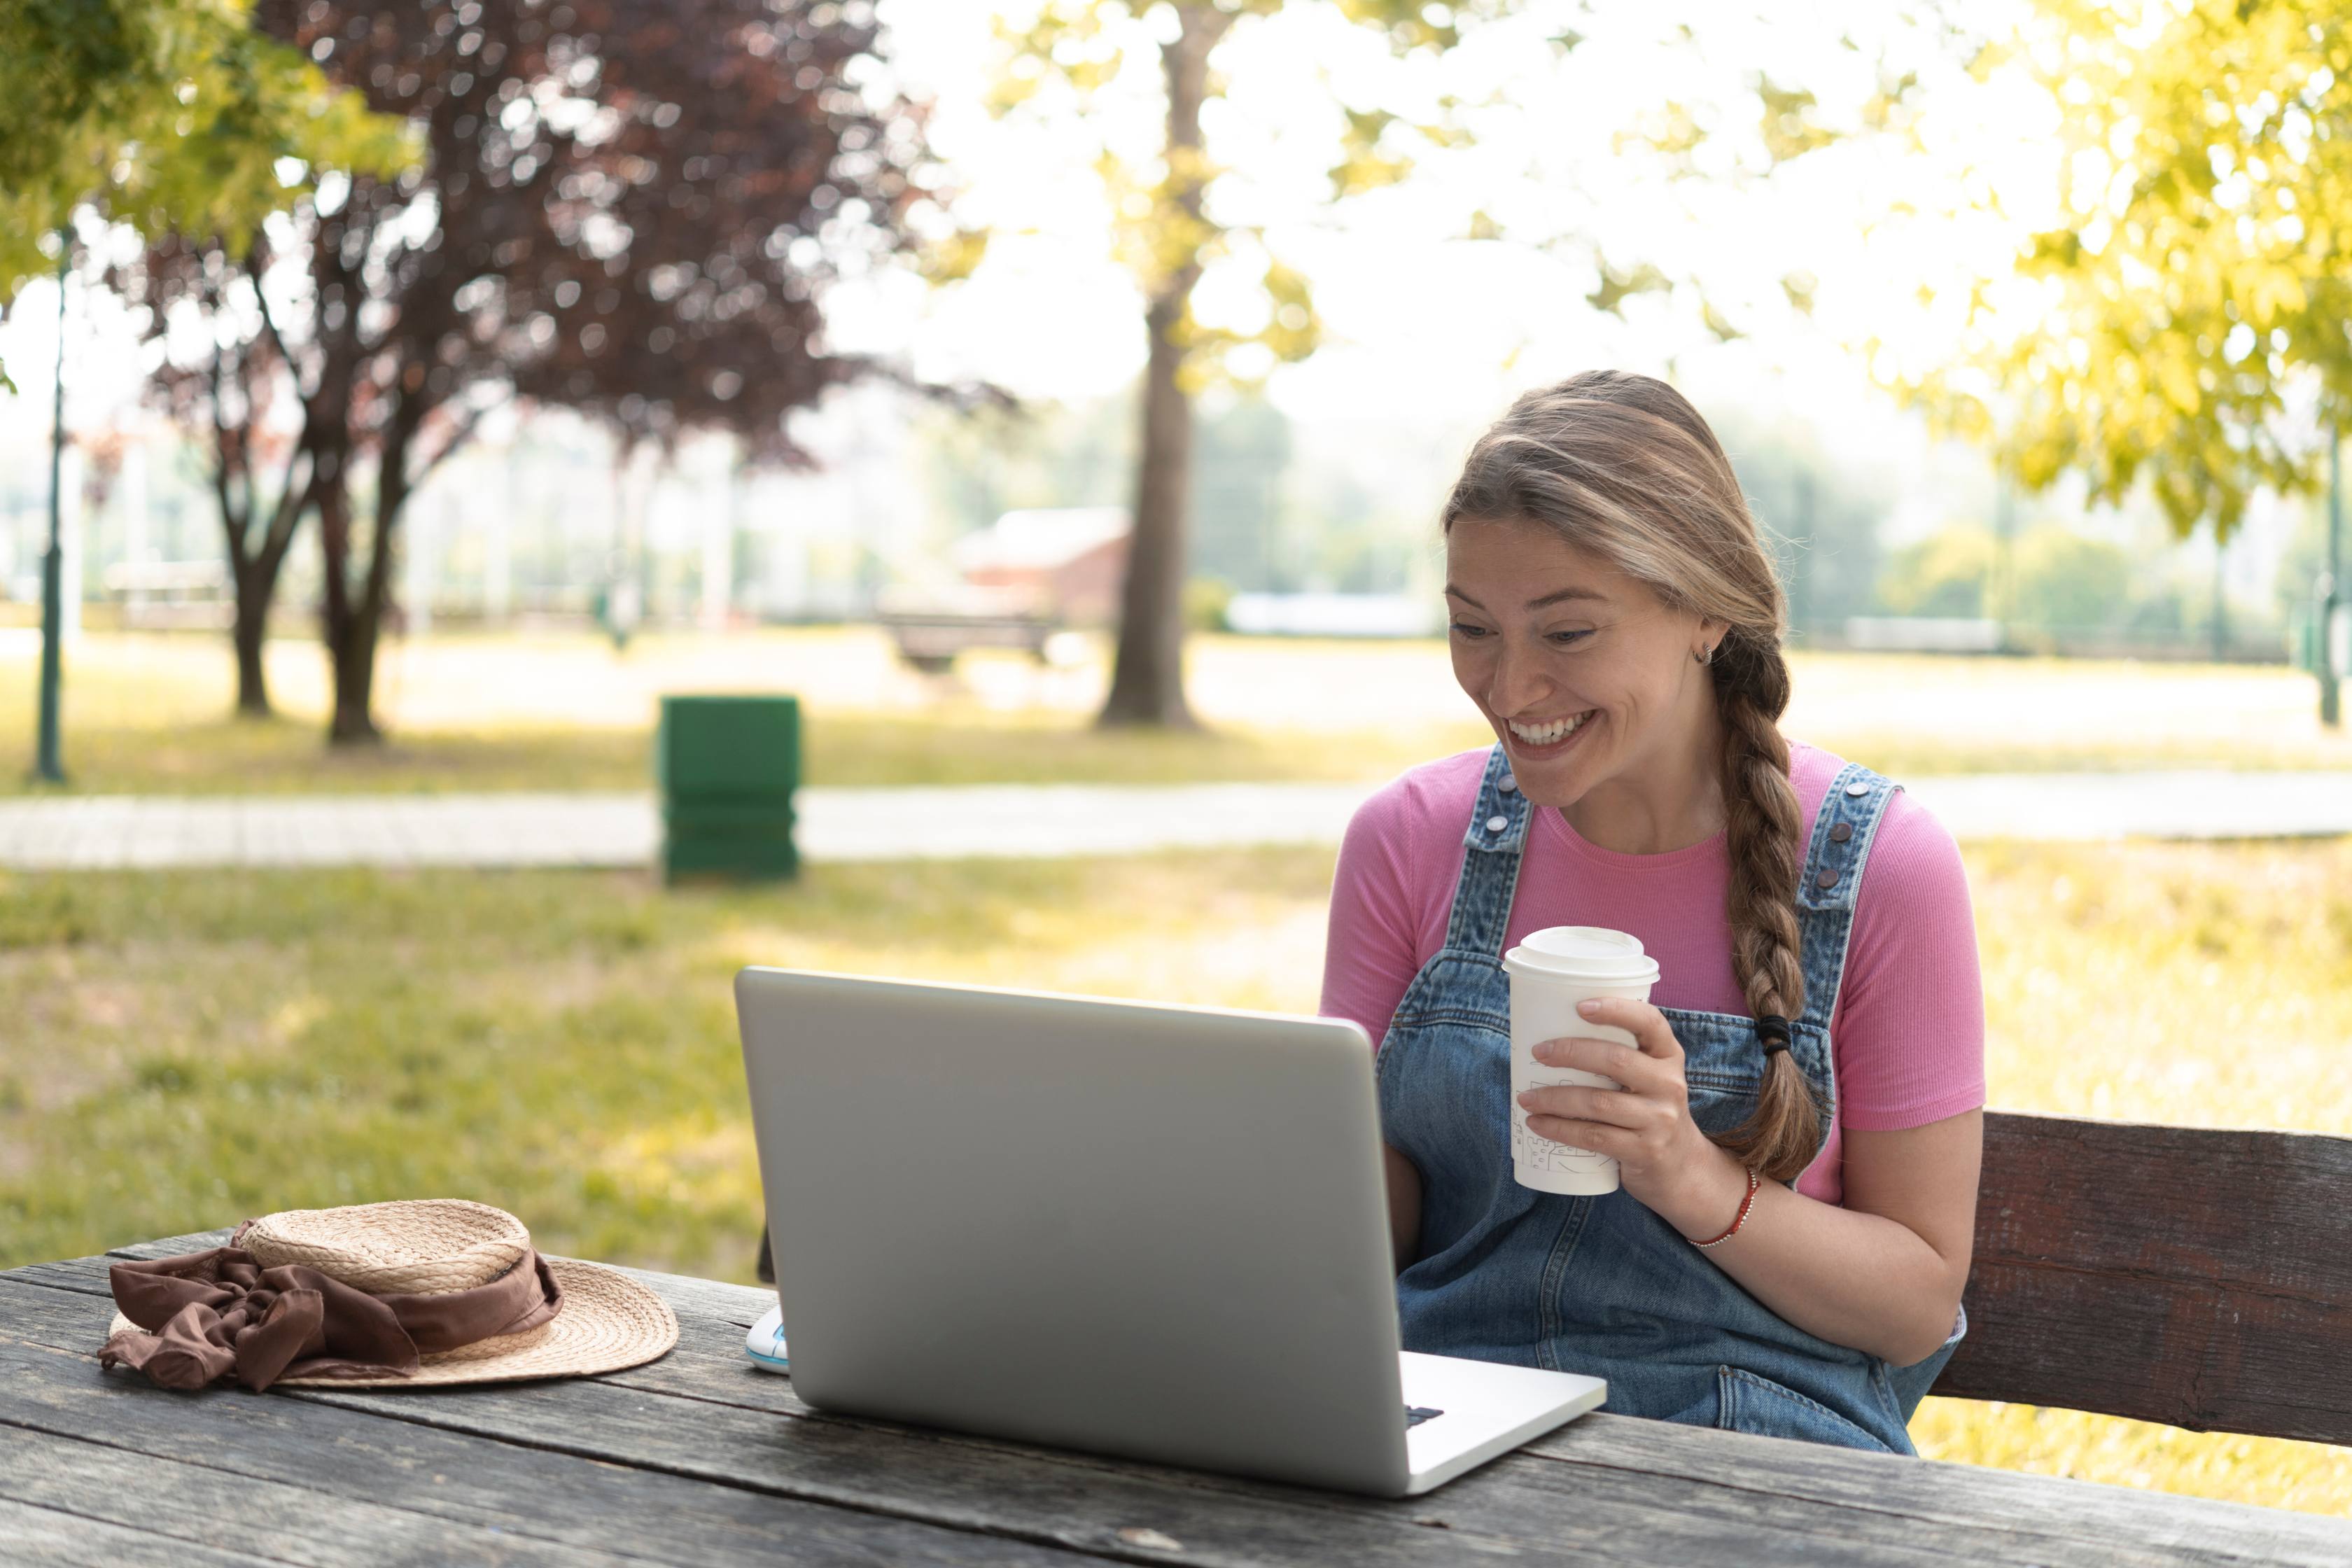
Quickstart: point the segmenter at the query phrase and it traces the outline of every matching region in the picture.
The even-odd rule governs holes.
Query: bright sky
[[[2048,97],[2015,73],[1972,81],[1958,47],[1880,0],[1833,0],[1769,9],[1700,0],[1668,7],[1538,0],[1441,59],[1399,64],[1380,38],[1317,0],[1297,0],[1278,16],[1240,24],[1215,58],[1228,89],[1205,113],[1212,158],[1232,170],[1213,190],[1213,215],[1235,226],[1262,226],[1267,249],[1310,278],[1327,338],[1312,360],[1275,370],[1267,386],[1307,448],[1382,454],[1416,489],[1519,389],[1599,364],[1670,373],[1709,411],[1812,426],[1824,447],[1889,470],[1906,493],[1897,535],[1948,520],[1954,467],[1868,378],[1867,364],[1928,362],[1950,349],[1969,278],[1998,272],[2021,235],[2053,224],[2058,127]],[[927,376],[983,376],[1034,398],[1091,398],[1131,383],[1144,354],[1137,290],[1110,258],[1109,205],[1093,160],[1104,145],[1141,165],[1157,151],[1162,115],[1154,13],[1113,28],[1132,61],[1084,120],[1045,96],[1039,112],[997,121],[982,107],[993,66],[992,21],[1035,0],[880,0],[906,85],[936,104],[930,137],[960,185],[959,216],[996,237],[976,276],[939,292],[903,274],[842,286],[828,303],[840,346],[906,355]],[[1883,78],[1916,71],[1925,87],[1917,145],[1860,134],[1764,175],[1749,84],[1757,72],[1818,94],[1822,123],[1851,131]],[[1330,205],[1328,170],[1339,156],[1342,105],[1431,115],[1441,93],[1469,102],[1473,146],[1422,148],[1408,183]],[[137,374],[127,323],[111,301],[78,296],[70,423],[86,429],[136,402]],[[54,294],[36,286],[0,327],[0,352],[26,395],[0,401],[0,452],[26,457],[47,425]],[[1588,307],[1596,247],[1621,268],[1645,261],[1705,284],[1708,299],[1748,336],[1717,343],[1687,298],[1634,297],[1622,321]],[[1202,284],[1197,309],[1211,324],[1255,327],[1262,253],[1246,236]],[[1673,179],[1659,158],[1620,139],[1680,107],[1710,132],[1692,160],[1707,179]],[[1978,0],[1965,10],[1971,26],[2002,27],[2026,0]],[[1788,309],[1780,285],[1792,274],[1814,279],[1811,320]],[[870,440],[835,416],[814,422],[814,440]],[[1503,242],[1462,238],[1480,212],[1502,225]],[[1960,210],[1990,188],[2002,195],[2000,216]],[[1584,37],[1564,56],[1545,40],[1571,29]]]
[[[1216,186],[1214,213],[1231,223],[1265,225],[1273,252],[1309,274],[1328,336],[1314,360],[1276,372],[1270,391],[1300,420],[1483,422],[1517,388],[1603,363],[1753,387],[1781,378],[1841,420],[1886,417],[1849,346],[1888,335],[1915,355],[1947,346],[1954,322],[1920,306],[1918,286],[1950,282],[1966,265],[1996,266],[2022,219],[1866,232],[1869,220],[1898,203],[1951,204],[1965,163],[1990,172],[2006,192],[2047,188],[2052,143],[2037,94],[1968,82],[1955,51],[1874,4],[1832,0],[1759,18],[1749,7],[1700,0],[1677,8],[1542,4],[1473,35],[1445,60],[1400,67],[1379,37],[1316,3],[1239,26],[1217,56],[1230,88],[1207,113],[1211,156],[1237,172]],[[1037,395],[1084,395],[1124,385],[1142,363],[1137,295],[1108,261],[1108,205],[1091,160],[1104,143],[1139,162],[1154,149],[1161,107],[1149,20],[1127,25],[1138,68],[1124,72],[1088,127],[1063,115],[996,122],[980,107],[991,70],[990,16],[961,0],[884,0],[906,78],[938,101],[932,140],[964,180],[963,214],[998,232],[983,269],[964,287],[927,300],[909,288],[841,305],[838,331],[865,342],[903,343],[933,374],[984,374]],[[1739,175],[1759,161],[1746,84],[1755,71],[1817,91],[1828,124],[1858,128],[1858,108],[1877,88],[1881,56],[1930,82],[1937,114],[1927,150],[1906,158],[1882,141],[1857,141],[1799,161],[1768,181]],[[1473,103],[1474,148],[1430,152],[1407,184],[1328,206],[1327,169],[1338,159],[1340,106],[1429,107],[1442,91]],[[1587,307],[1596,243],[1620,267],[1652,259],[1672,275],[1702,277],[1725,314],[1757,335],[1727,350],[1714,342],[1686,302],[1636,299],[1622,323]],[[1615,138],[1677,102],[1716,129],[1696,161],[1720,182],[1672,181],[1654,157],[1613,148]],[[1199,313],[1213,323],[1255,327],[1254,249],[1203,281]],[[1796,272],[1818,279],[1816,319],[1804,322],[1783,305],[1780,279]],[[1482,209],[1513,237],[1497,244],[1459,238]],[[1587,37],[1562,58],[1544,40],[1571,26]]]

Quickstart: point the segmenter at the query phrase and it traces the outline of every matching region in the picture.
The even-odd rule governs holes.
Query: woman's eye
[[[1452,622],[1449,628],[1454,633],[1465,637],[1475,638],[1486,635],[1484,628],[1459,622]]]
[[[1571,646],[1593,635],[1591,629],[1564,631],[1549,634],[1549,640],[1559,646]]]

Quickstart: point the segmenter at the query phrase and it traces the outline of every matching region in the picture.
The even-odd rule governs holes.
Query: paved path
[[[0,802],[0,865],[26,868],[260,865],[640,866],[652,860],[660,835],[654,798],[640,793],[205,797],[23,797]],[[1232,784],[1171,786],[1085,785],[804,789],[800,795],[800,841],[806,858],[824,861],[1116,854],[1184,847],[1335,844],[1366,787],[1355,784]],[[1917,780],[1910,787],[1959,837],[2095,841],[2128,837],[2228,838],[2352,835],[2352,773],[2165,773],[1958,775]]]

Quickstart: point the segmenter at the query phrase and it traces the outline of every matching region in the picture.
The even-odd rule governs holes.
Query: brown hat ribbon
[[[420,1356],[535,1328],[558,1316],[563,1295],[551,1272],[534,1250],[499,1278],[474,1289],[441,1293],[371,1294],[303,1265],[264,1268],[244,1247],[231,1246],[169,1258],[114,1263],[109,1271],[111,1292],[121,1313],[136,1326],[111,1335],[100,1352],[101,1365],[128,1364],[163,1387],[197,1390],[229,1375],[257,1392],[283,1376],[311,1378],[406,1376],[416,1373]]]

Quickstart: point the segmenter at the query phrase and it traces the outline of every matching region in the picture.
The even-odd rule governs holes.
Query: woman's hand
[[[1706,1240],[1728,1227],[1748,1193],[1748,1173],[1734,1157],[1707,1139],[1690,1117],[1683,1050],[1662,1013],[1650,1004],[1623,998],[1594,998],[1580,1004],[1579,1013],[1591,1023],[1628,1031],[1636,1047],[1583,1036],[1538,1042],[1532,1052],[1539,1064],[1603,1075],[1623,1086],[1622,1089],[1585,1087],[1538,1088],[1518,1096],[1533,1134],[1618,1159],[1623,1189],[1692,1240]]]

